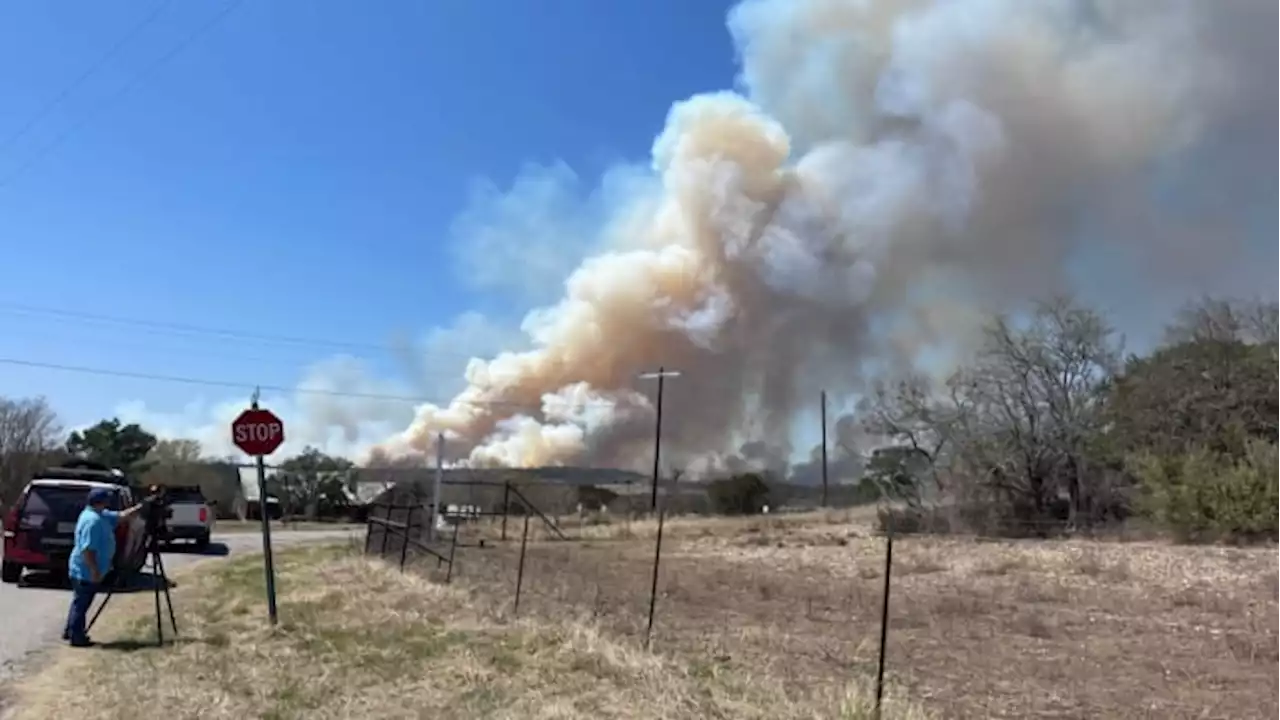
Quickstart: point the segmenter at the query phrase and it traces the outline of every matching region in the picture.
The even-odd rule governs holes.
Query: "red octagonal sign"
[[[243,412],[232,424],[233,442],[241,451],[250,456],[263,456],[272,454],[285,441],[283,422],[271,411],[264,409],[250,409]]]

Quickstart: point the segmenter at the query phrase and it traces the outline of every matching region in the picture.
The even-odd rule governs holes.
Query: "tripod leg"
[[[157,646],[162,646],[164,642],[160,603],[160,585],[162,574],[158,561],[158,553],[153,553],[151,558],[152,566],[153,590],[155,617],[157,633]]]
[[[106,594],[92,617],[87,623],[85,632],[88,633],[96,622],[98,618],[102,613],[112,596],[115,588],[113,584],[113,587],[108,589]]]
[[[178,631],[174,609],[169,588],[169,584],[161,556],[157,552],[156,559],[158,570],[157,582],[161,583],[173,633],[176,639]]]

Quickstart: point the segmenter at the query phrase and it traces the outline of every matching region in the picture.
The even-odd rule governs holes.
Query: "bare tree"
[[[876,382],[869,395],[861,401],[858,408],[863,432],[907,449],[907,453],[873,456],[872,467],[884,464],[876,461],[883,457],[893,457],[895,463],[904,465],[903,471],[912,476],[912,482],[894,482],[892,488],[882,487],[882,491],[913,506],[922,505],[925,496],[944,489],[942,470],[946,463],[946,455],[957,419],[956,406],[939,397],[928,379],[918,374],[913,374],[892,383]],[[874,480],[885,473],[879,472],[869,476]]]
[[[1006,317],[997,318],[988,329],[976,376],[989,384],[982,392],[991,393],[1011,445],[1008,449],[1022,461],[1024,486],[1037,516],[1043,516],[1060,491],[1067,491],[1069,516],[1073,523],[1077,513],[1089,510],[1098,489],[1090,484],[1097,474],[1089,468],[1088,445],[1103,427],[1106,389],[1119,368],[1121,348],[1112,328],[1098,313],[1078,305],[1066,297],[1038,304],[1029,322],[1020,328]]]
[[[1174,320],[1165,330],[1165,341],[1167,345],[1195,342],[1243,343],[1250,344],[1276,344],[1278,331],[1277,325],[1280,308],[1276,301],[1256,299],[1248,300],[1233,298],[1207,296],[1187,304],[1181,308]]]
[[[201,461],[203,453],[199,441],[191,439],[176,438],[176,439],[159,439],[148,455],[148,459],[158,463],[178,464],[183,463],[195,463]]]
[[[55,413],[43,397],[14,399],[0,398],[0,507],[8,507],[15,499],[32,475],[42,466],[49,463],[51,456],[58,453],[61,448],[60,440],[63,430]]]
[[[943,388],[935,388],[923,377],[909,377],[891,386],[877,385],[861,408],[866,429],[912,449],[912,454],[926,459],[932,481],[964,503],[993,503],[997,513],[1005,517],[1039,520],[1056,516],[1065,503],[1067,519],[1074,520],[1079,512],[1093,512],[1104,491],[1102,468],[1091,467],[1090,446],[1105,422],[1104,405],[1106,390],[1119,365],[1120,343],[1103,317],[1064,298],[1038,304],[1024,320],[999,315],[988,324],[982,345],[973,361],[950,377]]]

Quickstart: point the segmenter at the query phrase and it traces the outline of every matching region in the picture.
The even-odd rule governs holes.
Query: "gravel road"
[[[35,653],[59,641],[68,608],[70,590],[49,583],[36,576],[28,575],[29,582],[18,585],[0,584],[0,685],[15,676]],[[261,536],[249,533],[217,535],[206,554],[185,551],[163,553],[163,561],[167,574],[198,561],[216,562],[216,558],[261,550]],[[341,539],[354,535],[350,530],[317,530],[273,533],[273,547],[280,547],[301,543]],[[0,695],[0,716],[3,716],[3,699]]]

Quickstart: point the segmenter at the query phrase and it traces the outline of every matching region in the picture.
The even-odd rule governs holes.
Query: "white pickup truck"
[[[208,546],[215,524],[215,513],[198,486],[171,486],[166,489],[166,496],[171,512],[165,524],[167,532],[164,538],[166,542],[182,539],[194,541],[198,548],[203,549]]]

